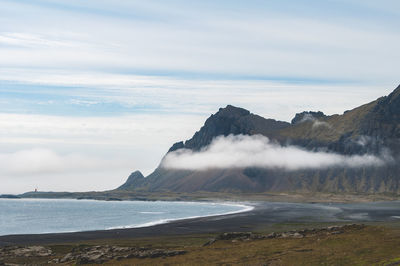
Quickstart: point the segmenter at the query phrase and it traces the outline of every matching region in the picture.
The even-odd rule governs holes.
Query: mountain
[[[218,112],[207,119],[204,125],[199,131],[195,133],[193,137],[185,142],[180,142],[176,143],[170,148],[169,152],[184,148],[197,151],[211,143],[212,139],[219,135],[227,136],[231,134],[235,135],[242,134],[248,135],[261,134],[266,136],[278,138],[280,136],[276,133],[280,130],[290,126],[290,124],[286,122],[278,121],[271,119],[266,119],[260,116],[251,113],[247,110],[229,105],[224,108],[220,108]]]
[[[139,183],[143,181],[145,177],[143,175],[140,171],[136,171],[132,173],[131,173],[126,182],[117,189],[120,190],[125,190],[134,189]]]
[[[152,192],[157,191],[191,192],[198,191],[229,192],[335,192],[358,193],[400,193],[400,168],[399,164],[400,148],[400,85],[389,95],[338,115],[327,116],[321,112],[308,111],[296,114],[291,123],[264,118],[251,113],[247,110],[229,105],[209,117],[202,128],[189,140],[176,143],[170,148],[167,154],[185,151],[197,152],[204,150],[217,136],[242,135],[260,135],[268,137],[272,142],[281,147],[294,147],[313,153],[321,151],[329,154],[333,154],[354,160],[363,156],[372,156],[390,158],[387,163],[380,165],[370,165],[364,164],[358,167],[350,167],[346,165],[337,165],[320,168],[306,168],[290,170],[274,167],[242,167],[212,168],[200,170],[184,170],[166,168],[161,165],[151,174],[145,178],[137,172],[133,173],[119,190],[142,191]]]

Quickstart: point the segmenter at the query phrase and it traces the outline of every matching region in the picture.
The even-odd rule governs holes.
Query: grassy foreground
[[[82,243],[69,243],[45,246],[53,251],[52,255],[45,257],[8,257],[0,258],[0,265],[9,263],[26,264],[47,264],[52,260],[63,257],[70,252],[95,246],[108,245],[149,249],[178,250],[183,250],[187,253],[182,255],[138,258],[113,259],[105,262],[104,265],[238,265],[366,265],[400,265],[400,228],[395,223],[389,226],[376,224],[359,228],[345,230],[339,234],[330,234],[323,232],[307,235],[307,237],[298,238],[248,239],[218,240],[208,246],[203,245],[216,236],[207,234],[170,237],[157,237],[138,239],[110,240],[99,240]],[[72,265],[77,262],[63,262],[62,265]],[[297,228],[310,228],[310,226],[301,226],[297,225]],[[266,234],[271,232],[260,232]]]

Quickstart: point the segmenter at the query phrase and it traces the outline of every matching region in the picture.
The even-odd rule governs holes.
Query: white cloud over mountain
[[[248,167],[275,168],[284,169],[289,171],[303,169],[319,169],[331,167],[354,167],[377,166],[383,166],[386,162],[392,160],[389,155],[379,157],[372,155],[342,155],[329,152],[315,151],[311,151],[295,146],[283,146],[271,141],[266,137],[259,135],[250,136],[244,135],[230,135],[226,137],[221,136],[214,139],[210,145],[199,151],[193,151],[186,149],[177,150],[166,155],[161,164],[164,168],[199,170],[203,170],[217,168],[243,168]]]

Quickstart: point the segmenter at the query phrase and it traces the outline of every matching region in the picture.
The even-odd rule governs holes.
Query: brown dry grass
[[[51,258],[62,257],[73,249],[80,245],[112,245],[187,250],[187,254],[173,257],[161,258],[133,259],[127,259],[119,261],[109,261],[103,265],[399,265],[400,261],[400,224],[393,223],[389,226],[368,226],[360,230],[353,230],[337,235],[318,234],[313,236],[300,239],[284,238],[275,239],[218,241],[209,246],[203,247],[203,244],[214,236],[206,234],[199,235],[117,240],[100,240],[83,243],[68,243],[61,245],[49,245],[55,254]],[[45,265],[50,258],[17,258],[5,261],[13,263],[27,263],[37,265]]]
[[[384,265],[400,261],[400,231],[383,227],[375,227],[371,226],[359,231],[349,232],[339,235],[330,235],[328,236],[320,235],[313,237],[301,239],[273,239],[242,241],[220,241],[208,247],[191,246],[184,248],[190,252],[185,255],[167,258],[149,259],[133,259],[119,262],[115,261],[109,262],[108,265]]]
[[[284,136],[289,137],[295,139],[312,139],[317,140],[321,142],[327,142],[338,141],[341,136],[346,133],[351,133],[354,138],[358,135],[358,131],[361,122],[369,112],[373,109],[377,102],[375,101],[356,108],[341,115],[333,115],[323,119],[319,119],[323,122],[326,122],[326,124],[317,127],[313,126],[313,122],[306,122],[298,124],[293,127],[285,128],[279,132]]]

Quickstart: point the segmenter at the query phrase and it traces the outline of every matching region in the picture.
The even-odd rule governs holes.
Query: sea
[[[182,219],[238,213],[251,210],[254,207],[236,203],[183,202],[151,201],[108,201],[86,200],[64,199],[0,199],[0,235],[57,233],[127,228],[144,227]]]

